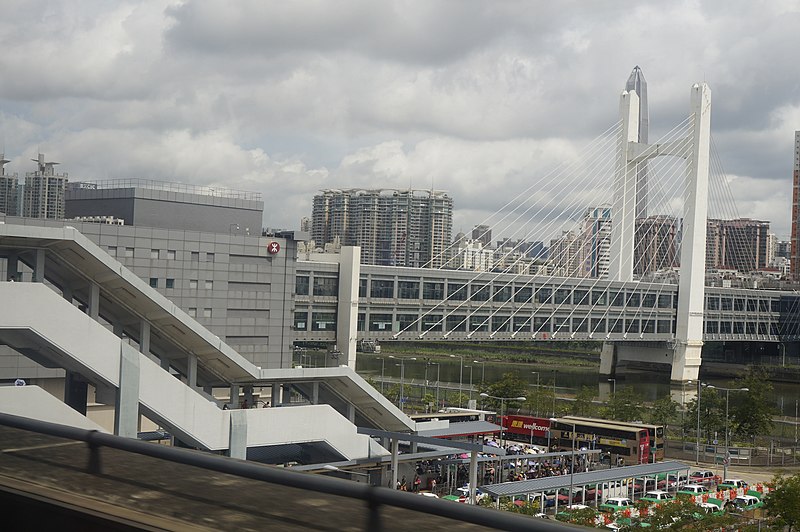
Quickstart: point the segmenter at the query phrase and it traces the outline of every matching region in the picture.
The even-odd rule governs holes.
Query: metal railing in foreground
[[[87,443],[89,456],[87,469],[90,474],[103,474],[103,467],[100,449],[106,447],[185,465],[284,486],[361,500],[367,504],[363,530],[382,531],[381,506],[395,507],[488,527],[498,530],[521,531],[563,531],[574,527],[557,522],[425,497],[381,487],[376,487],[337,478],[325,477],[231,459],[221,456],[160,445],[98,432],[61,425],[0,413],[0,425],[18,429]]]

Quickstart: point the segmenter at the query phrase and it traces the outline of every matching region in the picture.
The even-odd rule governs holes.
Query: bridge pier
[[[604,342],[602,348],[600,358],[600,367],[599,372],[601,376],[606,376],[613,377],[616,372],[616,350],[614,342]]]

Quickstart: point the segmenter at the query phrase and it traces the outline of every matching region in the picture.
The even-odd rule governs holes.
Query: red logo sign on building
[[[277,254],[280,250],[280,244],[277,242],[272,241],[268,244],[267,248],[269,253],[272,254]]]

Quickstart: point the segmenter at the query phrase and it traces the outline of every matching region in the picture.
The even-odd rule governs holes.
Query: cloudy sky
[[[320,189],[353,187],[434,188],[449,191],[456,205],[454,230],[468,230],[554,166],[569,159],[617,120],[619,95],[634,64],[641,66],[648,82],[652,141],[687,115],[690,84],[704,79],[714,91],[713,136],[742,216],[771,220],[779,237],[789,236],[794,131],[800,128],[800,72],[795,55],[800,48],[800,2],[787,0],[647,1],[626,2],[462,0],[274,0],[205,1],[5,0],[0,25],[0,132],[10,172],[30,172],[38,149],[76,180],[142,177],[262,192],[266,203],[265,226],[297,228],[301,216],[310,214],[311,196]]]

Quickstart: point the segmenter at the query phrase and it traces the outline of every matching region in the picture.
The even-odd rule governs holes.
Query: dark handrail
[[[563,531],[567,529],[582,529],[562,523],[467,505],[447,502],[382,487],[377,487],[336,478],[327,477],[242,461],[203,452],[154,444],[134,439],[125,438],[93,430],[88,430],[0,413],[0,425],[68,439],[86,442],[89,447],[89,471],[98,474],[102,472],[99,448],[107,447],[177,463],[275,484],[367,501],[369,511],[365,530],[376,531],[381,530],[379,507],[384,504],[502,530],[517,531]]]

